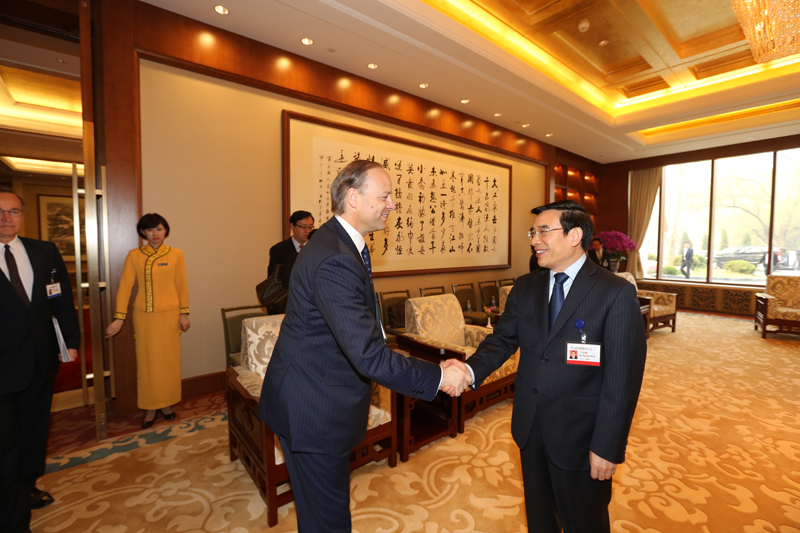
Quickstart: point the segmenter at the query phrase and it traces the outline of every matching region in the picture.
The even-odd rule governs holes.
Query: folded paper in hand
[[[67,347],[60,327],[58,321],[55,317],[52,317],[57,338],[59,346],[59,357],[62,362],[70,362],[71,358]]]

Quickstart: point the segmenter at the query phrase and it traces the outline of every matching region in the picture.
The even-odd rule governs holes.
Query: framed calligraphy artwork
[[[394,200],[398,208],[390,214],[386,230],[365,236],[371,254],[373,275],[377,277],[506,268],[510,268],[511,166],[475,156],[399,137],[283,110],[283,220],[286,225],[291,213],[297,210],[311,211],[318,226],[332,218],[330,188],[338,172],[352,160],[365,159],[380,163],[392,179]]]

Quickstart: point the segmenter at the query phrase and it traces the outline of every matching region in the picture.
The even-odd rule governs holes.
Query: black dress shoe
[[[34,488],[33,492],[31,493],[29,501],[30,509],[35,510],[41,509],[48,506],[54,502],[52,495],[47,492]]]
[[[176,418],[176,414],[174,410],[169,414],[166,414],[162,411],[164,410],[159,410],[164,418],[164,419],[168,421],[172,420]]]
[[[142,421],[141,428],[144,429],[148,429],[153,426],[155,420],[154,416],[153,419],[147,420],[146,419]]]

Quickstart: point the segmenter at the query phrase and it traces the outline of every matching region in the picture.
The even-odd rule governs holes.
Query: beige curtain
[[[640,246],[645,237],[657,194],[660,188],[663,166],[649,169],[634,171],[630,173],[629,223],[630,238]],[[636,279],[644,278],[644,271],[638,249],[628,253],[628,272],[632,273]]]

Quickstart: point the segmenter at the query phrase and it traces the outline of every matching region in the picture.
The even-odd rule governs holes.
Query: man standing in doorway
[[[36,481],[45,471],[46,444],[55,379],[60,367],[59,346],[52,317],[58,320],[71,360],[76,360],[80,339],[80,333],[70,280],[65,264],[55,245],[50,242],[18,237],[23,221],[23,203],[21,198],[11,190],[0,188],[0,328],[0,468],[0,531],[11,533],[29,532],[31,509],[39,509],[55,501],[51,495],[36,488]]]
[[[509,295],[506,306],[494,330],[466,362],[475,377],[471,387],[477,387],[520,348],[511,430],[520,452],[529,531],[543,533],[598,533],[611,531],[608,508],[611,499],[612,477],[618,464],[624,462],[628,436],[642,383],[646,353],[645,330],[634,285],[586,259],[594,223],[583,207],[572,201],[561,201],[535,208],[535,226],[529,233],[542,270],[518,277]],[[464,364],[450,359],[444,366],[460,366]]]
[[[685,242],[684,245],[680,269],[686,279],[690,279],[690,273],[693,262],[693,248],[691,248],[691,244],[689,242]]]

